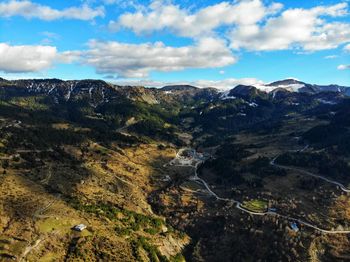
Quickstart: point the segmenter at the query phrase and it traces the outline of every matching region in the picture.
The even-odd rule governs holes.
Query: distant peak
[[[167,85],[169,86],[165,86],[161,88],[161,90],[166,91],[180,91],[195,90],[199,88],[194,86],[188,85]]]
[[[286,79],[273,82],[267,85],[268,86],[277,86],[292,85],[301,84],[305,84],[305,83],[299,80],[293,78],[290,78]]]
[[[230,91],[228,95],[230,96],[234,96],[248,98],[250,99],[259,96],[264,96],[266,93],[260,90],[256,87],[251,85],[239,85],[237,86],[231,90]]]
[[[257,89],[255,86],[251,85],[238,85],[233,88],[235,89]]]
[[[257,92],[258,90],[255,86],[249,85],[238,85],[231,90],[232,91],[236,93],[242,93],[246,94],[252,92]]]

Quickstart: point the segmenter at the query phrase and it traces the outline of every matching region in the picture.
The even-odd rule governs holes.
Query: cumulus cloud
[[[283,11],[281,15],[268,18],[265,24],[261,24],[257,23],[239,26],[232,30],[229,36],[231,40],[231,47],[236,49],[243,48],[256,51],[281,50],[296,48],[302,49],[308,51],[312,51],[336,48],[341,44],[345,43],[350,41],[350,24],[336,21],[328,22],[323,17],[331,17],[333,18],[345,16],[348,12],[348,3],[341,3],[330,6],[321,6],[309,9],[290,9]]]
[[[44,45],[21,45],[13,46],[6,43],[0,43],[0,70],[7,73],[30,72],[38,72],[50,68],[53,64],[58,63],[66,64],[73,63],[86,64],[94,67],[99,74],[110,75],[114,77],[143,78],[147,77],[151,71],[160,71],[165,72],[182,70],[190,68],[218,68],[233,64],[236,60],[231,51],[227,47],[225,41],[214,38],[202,38],[192,45],[181,47],[175,47],[165,46],[162,42],[138,44],[129,44],[117,42],[105,42],[94,40],[89,41],[87,50],[83,50],[58,52],[56,47]]]
[[[195,12],[191,12],[178,6],[164,1],[156,0],[151,3],[149,7],[144,10],[140,9],[133,13],[126,13],[120,16],[117,21],[111,21],[109,27],[113,30],[118,30],[122,28],[132,29],[135,33],[146,33],[163,30],[169,30],[179,35],[183,36],[196,37],[211,33],[215,29],[221,26],[225,26],[238,24],[240,25],[253,24],[258,22],[268,15],[276,12],[282,8],[281,4],[275,3],[269,6],[265,6],[261,0],[247,0],[237,1],[232,3],[228,2],[223,2],[203,8]]]
[[[346,70],[350,69],[350,65],[346,65],[342,64],[343,65],[340,65],[336,68],[339,70]]]
[[[28,0],[21,1],[17,0],[8,0],[0,3],[0,17],[5,17],[20,16],[24,17],[28,19],[36,18],[48,21],[60,19],[68,19],[87,20],[91,20],[97,17],[104,17],[104,7],[98,7],[93,9],[87,5],[83,5],[79,7],[72,7],[61,10],[54,9],[48,6],[43,5],[32,2]]]
[[[231,49],[245,49],[253,51],[270,51],[275,50],[298,49],[305,51],[313,51],[337,48],[340,45],[350,41],[350,24],[341,20],[337,21],[337,18],[348,15],[348,3],[344,2],[328,6],[319,6],[308,9],[299,8],[283,10],[283,4],[275,3],[268,5],[263,0],[241,0],[229,2],[222,2],[193,11],[171,3],[171,1],[153,0],[150,5],[123,14],[116,20],[109,23],[109,28],[115,31],[125,28],[129,29],[138,34],[166,30],[180,36],[195,38],[217,34],[223,27],[231,43]]]
[[[104,42],[93,40],[88,43],[89,50],[85,51],[82,56],[83,63],[96,67],[97,73],[111,75],[117,75],[120,77],[125,77],[138,78],[147,77],[151,71],[161,71],[165,72],[172,71],[176,71],[191,68],[213,68],[227,66],[235,63],[236,59],[226,45],[225,41],[214,38],[202,38],[192,45],[181,47],[175,47],[165,46],[162,42],[138,44],[128,44],[117,42]]]
[[[54,63],[57,56],[57,51],[56,47],[48,46],[30,46],[26,45],[18,46],[12,46],[5,43],[0,43],[0,71],[8,73],[31,72],[35,72],[50,68]]]

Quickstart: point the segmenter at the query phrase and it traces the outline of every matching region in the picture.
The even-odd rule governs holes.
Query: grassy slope
[[[147,202],[147,195],[159,186],[154,178],[157,169],[172,157],[174,151],[170,149],[159,150],[157,144],[151,141],[146,144],[138,139],[113,132],[110,120],[99,117],[88,107],[82,104],[65,105],[58,111],[51,101],[35,97],[21,97],[1,102],[0,111],[2,132],[1,133],[1,151],[2,163],[0,168],[1,190],[0,202],[2,207],[0,225],[2,236],[8,240],[0,249],[2,256],[26,257],[29,261],[48,260],[52,258],[72,260],[88,258],[91,262],[95,260],[132,261],[143,259],[169,259],[177,255],[188,241],[187,237],[181,236],[164,223],[164,219],[154,214]],[[72,231],[71,227],[80,223],[86,224],[89,228],[81,234]],[[12,125],[19,120],[22,124]]]

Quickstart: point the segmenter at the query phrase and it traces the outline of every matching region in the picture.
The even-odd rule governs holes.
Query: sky
[[[232,1],[208,0],[151,0],[147,1],[105,0],[0,0],[0,77],[9,79],[28,78],[93,79],[100,79],[119,84],[157,86],[168,84],[187,83],[205,87],[231,88],[238,84],[261,84],[287,78],[295,78],[308,83],[321,84],[336,84],[350,86],[350,0],[303,1],[285,0],[236,0]]]

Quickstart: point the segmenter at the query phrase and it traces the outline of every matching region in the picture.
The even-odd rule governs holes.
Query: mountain
[[[199,88],[194,86],[188,85],[168,85],[170,86],[165,86],[160,89],[160,90],[165,91],[190,91],[198,89]]]
[[[0,78],[0,88],[6,87],[15,89],[19,92],[24,92],[48,94],[62,98],[65,100],[74,99],[78,96],[95,97],[95,103],[100,103],[114,98],[121,95],[137,100],[147,99],[151,103],[157,103],[157,96],[164,96],[157,91],[163,91],[166,95],[170,94],[184,98],[185,94],[202,96],[206,94],[211,97],[217,97],[219,91],[214,88],[200,88],[189,85],[173,85],[165,86],[159,89],[130,86],[120,86],[111,84],[101,80],[95,80],[65,81],[57,79],[45,79],[15,80],[10,81]],[[328,92],[336,92],[346,95],[350,94],[350,87],[334,85],[319,85],[309,84],[293,79],[287,79],[278,81],[262,86],[252,86],[238,85],[225,93],[229,96],[245,96],[249,97],[260,96],[264,96],[264,92],[274,93],[274,90],[279,91],[283,89],[292,92],[297,92],[313,94]]]
[[[101,80],[92,80],[70,81],[65,81],[57,79],[34,79],[30,80],[19,80],[7,81],[5,87],[8,91],[11,88],[20,92],[24,92],[40,94],[54,95],[61,96],[68,100],[73,96],[78,94],[83,95],[90,95],[90,93],[92,97],[93,92],[97,92],[101,94],[106,91],[111,89],[112,86]]]
[[[253,86],[239,85],[229,91],[228,96],[245,98],[246,99],[251,100],[257,97],[262,97],[266,96],[266,93]]]
[[[298,80],[292,79],[285,79],[287,80],[276,81],[265,86],[268,87],[272,87],[285,89],[291,92],[295,92],[310,93],[314,94],[318,93],[327,92],[336,92],[348,95],[350,88],[350,87],[341,86],[337,85],[318,85],[305,83]]]
[[[285,79],[287,80],[282,80],[271,83],[265,86],[285,89],[291,92],[297,92],[301,89],[305,87],[306,84],[300,81],[293,79]]]
[[[273,89],[269,94],[272,98],[273,99],[281,99],[286,98],[290,96],[292,92],[285,88],[278,87],[278,88]]]
[[[143,101],[152,104],[157,104],[158,102],[151,89],[147,89],[143,87],[119,86],[111,84],[101,80],[83,80],[65,81],[57,79],[35,79],[31,80],[17,80],[4,82],[0,82],[0,88],[4,89],[5,87],[8,92],[35,94],[43,94],[51,96],[49,97],[54,97],[57,102],[62,101],[70,101],[85,100],[95,106],[112,101],[120,100],[122,98],[128,98],[135,101]]]
[[[348,88],[345,92],[346,97],[347,96],[350,96],[350,88]]]
[[[295,79],[284,79],[286,80],[281,80],[273,82],[267,85],[270,86],[276,86],[274,87],[282,86],[299,85],[305,85],[305,83]]]
[[[315,93],[326,92],[336,92],[344,94],[346,94],[350,89],[349,87],[342,86],[336,85],[307,85],[313,88],[313,89]]]

